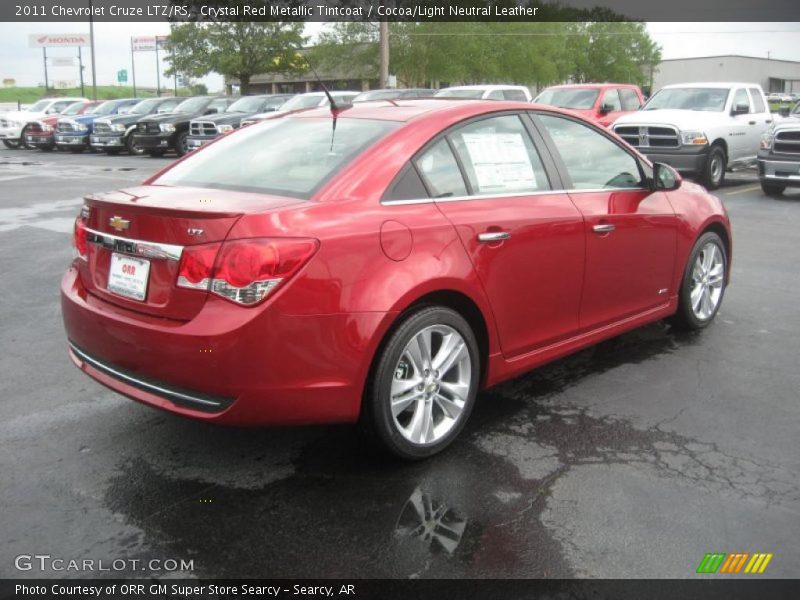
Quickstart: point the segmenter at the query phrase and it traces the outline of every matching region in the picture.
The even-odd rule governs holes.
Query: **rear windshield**
[[[582,110],[591,109],[594,105],[598,95],[598,90],[589,88],[577,89],[562,89],[554,88],[545,90],[535,99],[535,103],[569,109]]]
[[[327,118],[288,118],[272,120],[245,128],[220,140],[176,165],[154,182],[159,185],[186,186],[266,193],[308,199],[326,181],[377,140],[399,126],[398,122],[360,119],[339,119],[333,136],[332,119]]]
[[[437,97],[471,98],[480,99],[484,92],[484,90],[478,89],[447,89],[439,91],[434,95]]]
[[[667,88],[659,91],[644,105],[643,110],[669,109],[676,109],[713,112],[720,112],[724,110],[728,95],[730,90],[723,88]]]

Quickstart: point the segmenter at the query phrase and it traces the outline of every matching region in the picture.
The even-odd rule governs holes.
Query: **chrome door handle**
[[[614,231],[616,227],[614,224],[598,224],[593,226],[593,231],[596,233],[609,233]]]
[[[490,232],[480,233],[478,236],[478,242],[492,242],[501,241],[505,240],[510,239],[511,235],[509,232],[500,231],[496,232]]]

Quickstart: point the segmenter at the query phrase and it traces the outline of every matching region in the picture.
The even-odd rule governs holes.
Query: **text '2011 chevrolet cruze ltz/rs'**
[[[367,439],[404,458],[424,458],[444,449],[464,427],[479,390],[632,328],[667,317],[686,327],[700,329],[712,322],[720,306],[729,276],[732,242],[729,220],[721,202],[701,187],[683,180],[670,166],[652,164],[610,132],[558,109],[522,103],[412,99],[313,109],[263,121],[222,137],[135,187],[87,197],[74,229],[77,255],[61,281],[62,304],[70,357],[81,370],[105,385],[145,404],[208,422],[246,426],[357,422]]]

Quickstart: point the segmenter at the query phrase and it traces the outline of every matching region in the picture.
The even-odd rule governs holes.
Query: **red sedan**
[[[71,358],[80,369],[107,386],[140,402],[193,418],[224,424],[249,425],[357,422],[370,437],[401,457],[420,458],[443,450],[464,426],[478,391],[604,339],[667,316],[690,328],[705,328],[718,312],[728,278],[732,246],[729,221],[721,201],[665,165],[652,165],[612,133],[555,108],[519,103],[424,99],[362,104],[336,111],[317,109],[263,122],[222,137],[135,187],[88,197],[74,228],[77,256],[62,280],[62,305]]]

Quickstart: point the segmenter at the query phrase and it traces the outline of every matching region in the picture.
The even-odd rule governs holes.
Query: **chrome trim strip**
[[[73,343],[68,341],[69,348],[81,359],[101,371],[112,375],[117,378],[131,383],[136,386],[152,390],[169,399],[169,397],[177,397],[189,402],[196,403],[215,408],[223,408],[223,403],[196,397],[172,390],[170,390],[128,375],[117,370],[89,356],[85,353],[77,348]]]
[[[85,228],[87,235],[87,242],[104,247],[111,250],[127,254],[149,258],[172,260],[176,261],[180,260],[183,250],[183,246],[154,242],[150,242],[126,238],[98,231],[89,228]]]
[[[592,193],[622,191],[648,191],[647,188],[630,188],[611,187],[607,188],[602,188],[584,189],[576,188],[568,190],[564,189],[535,191],[519,193],[495,194],[468,195],[462,196],[451,196],[436,198],[425,198],[401,200],[382,200],[381,204],[385,206],[423,204],[463,201],[486,200],[509,198],[563,194]]]

